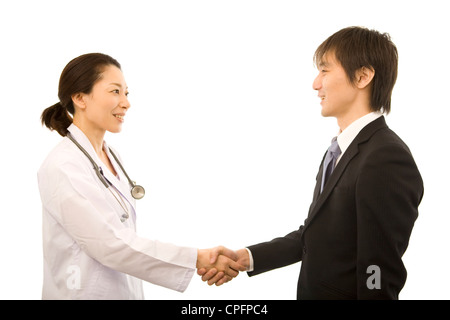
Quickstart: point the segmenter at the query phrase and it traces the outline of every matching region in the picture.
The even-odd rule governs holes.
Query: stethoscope
[[[109,148],[110,152],[119,166],[126,177],[131,187],[131,194],[133,198],[138,200],[143,198],[145,194],[145,190],[142,186],[138,185],[133,181],[129,177],[122,165],[113,151]],[[68,131],[67,136],[86,156],[90,160],[97,175],[100,180],[105,186],[107,188],[111,187],[111,183],[105,178],[101,169],[92,158],[88,153],[75,139]]]

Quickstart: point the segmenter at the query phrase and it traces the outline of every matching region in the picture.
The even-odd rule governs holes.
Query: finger
[[[223,246],[220,246],[216,248],[218,248],[219,253],[235,261],[237,261],[239,257],[238,257],[237,253],[233,250],[227,248]]]
[[[221,253],[221,247],[217,247],[210,250],[210,263],[213,264],[216,262],[218,257]]]
[[[226,276],[227,275],[233,278],[237,276],[239,273],[239,272],[230,268],[227,268],[226,272]]]
[[[246,271],[247,269],[247,267],[235,261],[231,260],[229,260],[228,264],[230,268],[236,271]]]
[[[197,270],[197,274],[201,276],[205,274],[206,273],[206,269],[205,268],[201,268]]]
[[[211,248],[210,255],[210,263],[213,264],[216,262],[219,255],[223,255],[235,261],[237,261],[239,257],[235,251],[227,248],[223,246],[219,246],[212,249]]]
[[[232,278],[226,275],[224,277],[215,283],[217,285],[215,286],[220,286],[232,280]]]
[[[207,281],[211,279],[211,278],[217,274],[218,270],[214,268],[211,269],[202,276],[202,281]]]
[[[228,275],[234,278],[238,275],[240,270],[244,271],[246,268],[238,263],[232,260],[231,259],[221,255],[218,260],[219,260],[216,265],[216,268],[221,271],[223,271]]]
[[[225,273],[223,272],[218,272],[220,273],[216,273],[218,274],[212,278],[213,279],[208,280],[208,285],[210,285],[210,286],[214,284],[218,281],[224,277]]]

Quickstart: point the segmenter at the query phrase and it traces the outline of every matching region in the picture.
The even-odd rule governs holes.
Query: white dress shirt
[[[372,112],[356,120],[352,123],[343,131],[339,133],[337,137],[337,141],[341,151],[341,154],[337,160],[336,163],[337,164],[349,146],[364,127],[373,121],[377,119],[383,115],[379,112]]]
[[[136,234],[136,220],[135,201],[131,196],[129,183],[115,160],[110,154],[105,142],[104,148],[118,175],[113,175],[97,156],[89,140],[79,128],[72,124],[68,129],[76,140],[90,155],[102,170],[105,177],[112,185],[107,189],[97,176],[90,161],[67,136],[52,150],[38,171],[38,182],[42,202],[43,226],[44,279],[42,295],[43,299],[144,299],[142,280],[182,292],[186,289],[195,271],[198,249],[178,246],[141,237]],[[126,210],[129,214],[129,218],[122,222],[121,218]]]
[[[337,164],[349,146],[363,128],[370,123],[375,120],[382,116],[382,113],[378,112],[372,112],[356,120],[347,127],[344,131],[340,131],[337,137],[337,141],[341,151],[341,154],[337,160],[336,163]],[[247,271],[249,272],[253,271],[254,267],[254,263],[252,254],[250,250],[246,248],[249,254],[249,267]]]

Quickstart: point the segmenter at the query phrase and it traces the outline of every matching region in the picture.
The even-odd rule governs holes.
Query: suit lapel
[[[317,178],[316,185],[314,193],[313,202],[311,205],[307,220],[305,224],[303,233],[315,216],[319,213],[320,209],[327,200],[338,181],[345,172],[350,162],[359,152],[359,145],[368,141],[375,132],[382,128],[387,127],[384,117],[383,116],[370,123],[360,131],[353,141],[342,156],[336,167],[329,178],[321,194],[320,191],[321,180],[323,169],[323,159],[322,161]]]
[[[321,183],[323,172],[323,165],[325,157],[327,152],[325,152],[321,163],[319,169],[319,171],[316,177],[316,184],[313,195],[313,205],[317,202],[318,198],[320,195]]]

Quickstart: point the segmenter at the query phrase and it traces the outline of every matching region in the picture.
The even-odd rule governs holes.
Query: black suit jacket
[[[254,259],[254,269],[250,276],[302,261],[297,293],[297,299],[396,299],[406,280],[406,270],[401,258],[407,248],[411,232],[418,213],[418,207],[423,195],[423,181],[408,147],[396,134],[387,127],[384,117],[380,117],[363,128],[342,156],[321,194],[320,189],[322,173],[322,164],[320,166],[311,206],[306,220],[299,229],[283,237],[249,247]],[[380,288],[373,288],[373,284],[378,284]]]

